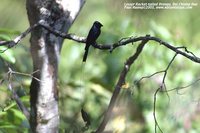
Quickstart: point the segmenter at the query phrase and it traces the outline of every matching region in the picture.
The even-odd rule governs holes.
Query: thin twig
[[[27,119],[28,121],[30,117],[30,114],[28,110],[21,101],[19,97],[15,91],[12,86],[12,72],[11,68],[9,68],[8,77],[8,88],[11,92],[13,100],[15,100],[15,101],[19,108],[25,116]]]
[[[13,74],[21,75],[24,76],[28,76],[37,80],[39,81],[41,80],[35,77],[31,75],[33,74],[28,74],[14,71],[9,67],[8,66],[8,71],[6,75],[7,75],[8,86],[8,90],[11,92],[13,100],[15,100],[15,101],[19,108],[26,117],[28,121],[30,116],[28,109],[24,106],[24,105],[15,91],[12,86],[12,80]],[[5,81],[5,79],[4,78],[1,82],[2,85],[3,81]],[[32,73],[35,73],[39,71],[39,70],[35,71]]]
[[[28,76],[37,80],[37,81],[41,81],[41,80],[35,77],[31,74],[24,73],[13,71],[11,72],[14,74],[26,76]],[[34,71],[34,73],[35,73],[35,72]]]
[[[167,90],[167,92],[170,92],[176,90],[178,91],[189,87],[194,85],[195,84],[200,81],[200,78],[187,85],[186,86],[178,87],[172,88],[174,89]],[[179,94],[179,93],[178,92],[178,94]]]
[[[7,41],[0,41],[0,46],[8,46],[6,47],[11,48],[16,45],[25,37],[31,32],[32,32],[32,30],[39,26],[39,23],[38,23],[34,24],[34,25],[29,27],[26,31],[23,32],[13,40]]]
[[[156,102],[157,98],[156,100],[157,94],[160,90],[164,88],[167,95],[170,100],[169,95],[167,92],[166,86],[165,83],[165,79],[168,72],[168,70],[170,67],[172,63],[175,59],[175,58],[177,55],[177,53],[176,53],[171,60],[168,65],[166,69],[164,70],[164,74],[161,86],[158,88],[154,94],[154,103],[153,101],[154,104],[153,109],[153,113],[155,125],[155,133],[157,133],[157,126],[160,131],[160,132],[164,133],[163,132],[159,125],[157,121],[156,112]]]
[[[163,73],[166,71],[164,70],[160,71],[159,71],[147,76],[142,77],[137,81],[135,82],[136,84],[142,81],[143,79],[150,78],[158,74]]]
[[[156,102],[157,98],[156,100],[157,96],[156,98],[158,92],[161,90],[161,87],[159,87],[154,94],[154,101],[153,110],[153,114],[155,125],[154,129],[155,133],[157,133],[157,126],[162,133],[163,133],[163,132],[159,125],[157,121],[156,112]]]
[[[25,116],[27,119],[28,121],[30,117],[30,114],[28,110],[21,101],[19,97],[15,91],[13,90],[11,82],[9,82],[8,87],[9,90],[11,91],[13,100],[15,100],[15,101],[17,104],[19,108]]]

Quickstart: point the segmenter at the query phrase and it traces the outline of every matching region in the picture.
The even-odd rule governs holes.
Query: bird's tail
[[[86,62],[87,57],[89,49],[85,49],[85,52],[83,58],[83,62]]]

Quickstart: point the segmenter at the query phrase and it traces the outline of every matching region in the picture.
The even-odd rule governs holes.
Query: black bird
[[[86,62],[87,57],[90,45],[91,45],[95,44],[97,39],[99,36],[101,32],[101,27],[103,26],[100,22],[96,21],[93,23],[93,25],[90,30],[86,39],[85,53],[84,54],[83,58],[83,62]]]
[[[91,122],[90,121],[90,117],[88,113],[84,110],[83,109],[82,107],[81,112],[82,118],[84,121],[85,123],[86,121],[86,126],[90,126]]]

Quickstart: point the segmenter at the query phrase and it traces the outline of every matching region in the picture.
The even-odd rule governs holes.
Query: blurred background
[[[127,58],[131,56],[135,51],[137,43],[118,48],[111,52],[90,48],[88,59],[86,64],[82,64],[82,58],[84,51],[84,45],[78,43],[73,41],[65,40],[62,50],[59,68],[59,78],[58,82],[60,111],[60,132],[72,133],[89,132],[97,128],[106,109],[110,99],[116,82]],[[200,10],[199,5],[190,10],[142,10],[124,9],[124,2],[137,2],[133,0],[126,1],[106,0],[97,1],[87,0],[84,6],[69,32],[74,33],[80,36],[87,36],[90,28],[94,21],[97,20],[103,24],[102,33],[97,42],[103,44],[107,44],[116,42],[122,38],[132,36],[137,37],[149,34],[169,43],[174,46],[185,46],[197,56],[200,57],[200,31],[199,27],[200,19],[199,14]],[[150,75],[158,71],[165,70],[175,53],[171,51],[159,44],[151,41],[145,47],[142,53],[129,72],[126,85],[122,90],[118,99],[111,118],[106,128],[107,131],[113,131],[116,133],[154,133],[153,103],[155,90],[162,84],[163,73],[158,74],[150,78],[145,79],[138,83],[137,81],[144,76]],[[173,91],[165,92],[160,92],[157,94],[156,111],[157,121],[163,132],[172,133],[199,133],[200,129],[199,125],[200,119],[200,86],[200,79],[199,64],[193,62],[179,55],[178,55],[168,71],[165,82],[168,90],[174,89]],[[28,122],[18,108],[15,102],[11,98],[11,94],[7,88],[8,82],[3,80],[6,76],[9,66],[14,71],[30,74],[32,73],[32,62],[29,50],[29,35],[19,45],[0,54],[0,82],[0,133],[28,132],[29,127]],[[9,40],[14,38],[26,29],[29,25],[26,13],[25,0],[1,0],[0,9],[0,40]],[[29,107],[29,87],[32,77],[15,74],[11,80],[14,88],[26,106]],[[90,116],[91,120],[91,124],[89,129],[84,128],[85,124],[82,119],[80,111],[82,107]],[[195,2],[199,4],[197,0],[189,1],[183,2]],[[179,89],[176,87],[183,87],[188,86],[187,88]],[[151,2],[148,0],[143,0],[143,2]],[[6,47],[0,47],[3,51]]]

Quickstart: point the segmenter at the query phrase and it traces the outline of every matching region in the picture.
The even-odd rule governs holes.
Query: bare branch
[[[168,95],[165,83],[165,80],[168,70],[170,67],[172,63],[175,59],[176,55],[177,56],[177,52],[173,57],[169,63],[167,67],[164,71],[164,74],[161,86],[158,88],[154,94],[154,100],[153,113],[155,124],[155,133],[157,133],[157,126],[160,131],[160,132],[164,133],[163,132],[159,125],[157,121],[156,114],[156,99],[157,101],[156,97],[158,92],[164,88],[165,91],[169,99],[170,99],[169,95]]]
[[[143,79],[150,78],[158,74],[163,73],[166,71],[164,70],[160,71],[159,71],[147,76],[142,77],[137,81],[135,82],[136,84],[142,81]]]
[[[132,43],[145,40],[150,41],[155,41],[168,48],[178,54],[180,54],[189,59],[197,63],[200,63],[200,58],[196,56],[185,47],[175,47],[166,42],[165,42],[160,39],[156,37],[151,37],[149,34],[148,36],[134,37],[135,36],[120,39],[118,42],[110,44],[101,44],[95,43],[97,44],[93,44],[92,43],[93,47],[103,50],[110,50],[111,53],[115,48],[125,45],[130,44],[134,44]],[[13,40],[9,41],[0,41],[0,46],[6,46],[9,48],[10,48],[16,45],[25,37],[36,28],[40,26],[47,30],[53,34],[59,37],[60,37],[71,40],[81,43],[85,43],[86,42],[86,38],[85,37],[81,37],[74,34],[68,33],[70,34],[63,33],[59,31],[52,28],[46,21],[42,20],[39,21],[39,22],[28,28],[28,29]],[[186,51],[181,51],[180,49],[184,49]]]
[[[28,110],[21,101],[19,97],[15,91],[13,90],[11,82],[9,82],[8,87],[8,89],[12,92],[12,96],[13,100],[15,100],[19,108],[25,116],[27,119],[28,120],[29,120],[30,114]]]
[[[0,46],[8,46],[6,47],[10,48],[16,45],[25,37],[34,29],[40,24],[38,23],[36,24],[35,24],[27,29],[26,31],[22,33],[13,40],[9,41],[0,41]]]
[[[32,75],[32,74],[23,73],[14,71],[9,67],[8,66],[8,71],[6,75],[8,83],[8,90],[11,92],[13,100],[15,101],[19,108],[26,117],[28,121],[30,116],[28,109],[24,106],[24,105],[15,91],[12,86],[12,80],[13,74],[21,75],[24,76],[28,76],[37,80],[37,81],[41,81],[39,79],[33,76]],[[0,81],[0,86],[5,80],[5,78]],[[32,73],[35,73],[39,71],[39,70],[36,71]]]
[[[53,34],[59,37],[60,37],[71,40],[82,43],[85,43],[86,42],[85,37],[81,37],[77,36],[74,34],[68,33],[70,34],[63,33],[59,31],[54,29],[50,26],[49,25],[46,21],[41,20],[38,24],[40,25],[38,26],[40,26],[47,30]]]
[[[14,74],[21,75],[30,77],[36,79],[37,81],[41,81],[41,80],[35,77],[31,74],[24,73],[13,71],[11,72]],[[39,71],[35,71],[34,73],[38,72]]]
[[[189,84],[185,86],[180,87],[176,87],[172,89],[166,91],[168,92],[176,90],[178,95],[179,94],[181,94],[177,91],[184,89],[185,89],[192,86],[200,81],[200,78],[196,80]]]
[[[12,71],[10,67],[9,70],[7,74],[8,78],[7,76],[8,80],[8,88],[11,92],[13,100],[15,100],[15,101],[19,108],[25,116],[27,119],[28,121],[30,117],[30,114],[28,110],[21,101],[19,97],[15,91],[12,86],[12,82],[11,84],[12,80],[11,82],[12,78]]]
[[[162,81],[164,85],[165,81],[165,80],[168,70],[172,63],[175,59],[176,55],[177,57],[177,52],[173,57],[169,64],[168,65],[166,69],[164,74],[163,81]]]
[[[156,112],[156,102],[157,98],[156,100],[157,96],[156,98],[158,92],[161,90],[161,87],[159,87],[154,94],[154,101],[153,110],[153,114],[155,125],[154,129],[155,133],[157,133],[157,126],[159,130],[163,133],[163,132],[159,125],[157,121]]]
[[[112,114],[112,111],[117,99],[121,89],[122,85],[126,84],[125,83],[125,79],[128,72],[132,64],[133,64],[140,54],[142,52],[143,48],[148,41],[149,40],[143,40],[137,48],[136,52],[130,57],[128,59],[125,63],[124,67],[121,73],[117,83],[115,87],[115,89],[111,98],[107,111],[105,112],[103,120],[98,128],[95,133],[99,133],[103,132],[103,131]]]

